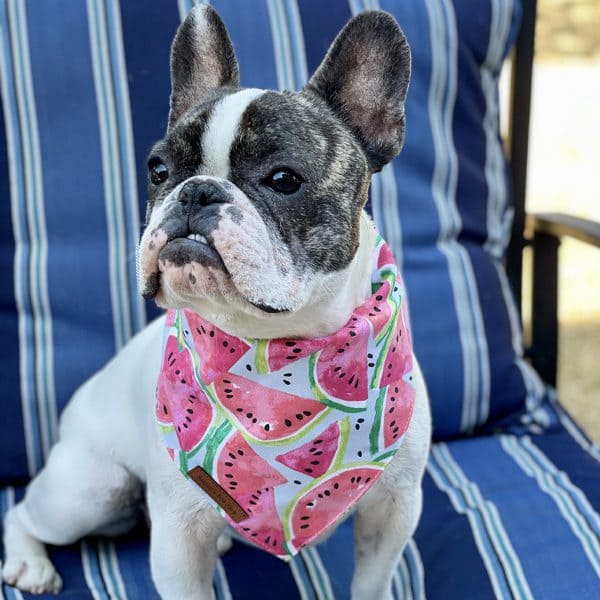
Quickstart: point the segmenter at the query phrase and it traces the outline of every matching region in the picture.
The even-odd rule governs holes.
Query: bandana
[[[415,393],[412,378],[412,349],[404,287],[389,247],[379,237],[373,254],[372,295],[354,311],[344,327],[331,335],[312,339],[244,339],[229,335],[190,310],[172,310],[167,313],[163,360],[157,388],[156,418],[165,447],[181,471],[241,536],[271,553],[286,560],[338,522],[375,483],[400,446],[412,415]]]

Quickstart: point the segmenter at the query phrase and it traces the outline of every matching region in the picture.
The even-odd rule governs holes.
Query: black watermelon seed
[[[304,415],[300,413],[296,414],[296,416],[297,420],[302,420],[304,417]]]
[[[248,371],[252,371],[252,368],[250,364],[246,364],[246,368]]]
[[[162,404],[163,412],[166,416],[168,414],[168,410],[166,406],[166,405]]]
[[[355,337],[356,336],[356,332],[352,331],[350,331],[349,334],[351,337]]]
[[[363,454],[362,451],[358,451],[357,454],[359,457],[362,457]]]
[[[194,412],[195,411],[191,408],[187,408],[186,411],[189,414],[193,414]]]
[[[188,427],[187,423],[183,423],[183,427],[186,429],[188,429]]]
[[[290,355],[286,356],[286,359],[289,360],[295,360],[296,358],[297,357],[293,355]]]
[[[289,419],[285,419],[285,424],[288,428],[289,427],[293,424],[292,423]]]
[[[267,422],[264,426],[265,431],[269,431],[270,429],[270,424],[268,423]]]
[[[305,529],[309,527],[311,525],[307,523],[300,526],[301,529]]]
[[[283,379],[283,383],[286,385],[291,385],[291,382],[289,380]]]
[[[252,419],[252,421],[253,423],[257,423],[257,419],[256,417]]]
[[[314,456],[319,456],[323,454],[323,452],[321,451],[317,451],[319,452],[314,452]],[[310,449],[314,451],[314,448],[312,448]]]
[[[224,392],[227,393],[231,393],[234,391],[230,388],[224,388]]]
[[[325,496],[330,496],[331,494],[332,493],[328,490],[325,490],[324,493]]]
[[[243,408],[239,407],[235,410],[238,412],[243,412]]]
[[[293,351],[293,353],[297,354],[301,352],[302,350],[299,348],[294,348]]]
[[[305,472],[310,474],[311,473],[313,472],[313,469],[309,468],[305,468],[304,470]]]
[[[364,422],[364,418],[359,418],[356,420],[360,423],[363,423]]]
[[[292,347],[296,345],[296,342],[289,340],[285,342],[285,345],[289,347]]]
[[[336,491],[339,487],[339,482],[338,484],[337,482],[333,484],[334,489],[336,489]]]
[[[348,381],[348,384],[352,384],[354,380],[354,375],[351,375],[351,376]]]
[[[391,422],[389,426],[392,428],[396,425],[396,421],[395,420]]]
[[[236,457],[232,452],[227,453],[229,454],[230,458],[234,459],[235,461]]]
[[[318,460],[314,460],[316,461],[312,461],[309,463],[316,466],[320,464],[320,461]]]
[[[268,544],[270,541],[270,536],[267,536],[264,541]]]
[[[247,418],[250,419],[253,417],[253,413],[249,412],[246,415]]]
[[[374,363],[373,362],[369,362],[368,365],[370,367],[374,367]]]
[[[382,311],[379,308],[375,306],[374,308],[373,306],[373,310],[378,313]]]
[[[302,412],[304,413],[303,414],[306,416],[311,416],[311,412],[306,410]]]
[[[175,374],[178,375],[182,372],[178,369],[176,371],[175,369]]]
[[[226,472],[225,477],[231,479],[234,477],[233,474],[229,473],[227,473]]]
[[[244,454],[244,452],[240,449],[237,450],[238,455],[243,456]]]
[[[308,516],[304,515],[306,516],[302,516],[301,515],[300,520],[309,520],[310,518],[310,516]]]
[[[398,433],[399,429],[399,427],[395,427],[393,430],[393,432],[394,434]]]
[[[360,424],[356,423],[358,424],[355,424],[355,428],[357,431],[360,430]]]
[[[360,382],[360,380],[358,379],[356,380],[354,385],[355,389],[357,389]]]
[[[188,423],[191,423],[192,421],[190,417],[188,416],[185,417]]]
[[[337,372],[340,370],[341,370],[341,366],[336,366],[338,367],[335,367],[334,371]]]
[[[215,334],[214,330],[211,330],[209,333],[209,335],[212,339],[215,335]]]
[[[351,478],[351,483],[354,484],[356,479],[355,475],[354,477],[353,475]]]
[[[368,483],[371,479],[371,477],[367,477],[365,480],[365,483]]]
[[[181,432],[181,428],[178,426],[177,428],[178,432]]]
[[[377,295],[376,298],[377,301],[381,301],[383,299],[382,295]]]
[[[226,398],[231,399],[234,397],[233,394],[226,394]]]
[[[254,500],[250,500],[249,503],[254,506],[256,506],[256,502]]]
[[[298,480],[294,480],[293,483],[299,485],[301,485],[301,482]]]
[[[358,476],[356,479],[356,483],[359,483],[361,479],[361,476]]]
[[[226,384],[230,384],[232,383],[231,380],[225,379],[223,379],[223,382]]]
[[[318,493],[317,497],[321,499],[323,498],[323,494],[322,493]]]
[[[389,414],[393,413],[395,408],[393,405],[388,411]]]
[[[223,340],[222,345],[224,346],[222,347],[226,347],[228,346],[228,342],[227,340]]]
[[[203,325],[201,325],[201,327],[202,333],[206,333],[206,331]]]
[[[228,467],[232,467],[233,465],[233,463],[229,461],[225,462],[224,465]]]
[[[323,440],[321,439],[317,439],[319,440],[315,440],[313,443],[316,445],[317,444],[321,444]]]
[[[234,353],[235,353],[235,349],[233,348],[231,348],[229,352],[231,353],[229,354]]]
[[[288,373],[284,373],[283,376],[286,377],[292,377],[293,373],[289,372]]]
[[[345,351],[344,348],[339,348],[337,352],[339,353],[343,353]]]
[[[367,356],[372,359],[373,358],[373,354],[369,353]]]

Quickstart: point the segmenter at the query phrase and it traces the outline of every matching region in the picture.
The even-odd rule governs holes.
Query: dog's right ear
[[[224,24],[215,10],[207,4],[194,6],[176,33],[171,50],[171,75],[172,89],[170,101],[169,130],[184,113],[207,97],[212,90],[224,86],[239,87],[239,67],[231,42]]]

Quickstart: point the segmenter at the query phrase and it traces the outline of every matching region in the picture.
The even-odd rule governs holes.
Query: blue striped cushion
[[[576,440],[562,427],[540,436],[501,435],[435,444],[424,482],[424,512],[418,530],[398,563],[393,582],[394,597],[408,600],[460,598],[484,600],[489,598],[562,600],[566,598],[590,599],[598,596],[600,569],[600,487],[597,476],[600,453],[586,442],[563,414],[561,420],[577,436]],[[217,600],[254,600],[259,589],[261,600],[306,598],[327,600],[348,598],[354,560],[351,523],[346,521],[325,543],[303,552],[288,565],[266,553],[238,543],[220,560],[214,581]],[[146,536],[142,530],[132,537],[111,541],[88,540],[71,548],[54,549],[52,555],[65,581],[65,591],[73,598],[157,599],[150,580]],[[6,488],[0,491],[0,514],[21,495],[23,491]],[[9,587],[3,588],[6,599],[18,598]]]
[[[168,106],[168,52],[173,33],[191,2],[123,2],[108,0],[69,3],[58,10],[53,2],[0,0],[2,103],[0,165],[0,339],[5,351],[0,370],[5,401],[0,430],[0,479],[27,477],[39,469],[56,434],[57,414],[76,387],[127,341],[157,310],[141,301],[135,289],[134,253],[144,209],[145,153],[165,130]],[[393,11],[405,30],[414,54],[413,76],[407,104],[407,135],[404,153],[372,181],[370,208],[402,265],[410,295],[415,343],[431,392],[436,438],[446,439],[539,405],[545,388],[523,359],[518,319],[501,261],[510,228],[510,202],[498,129],[497,81],[499,68],[515,36],[520,16],[519,0],[426,0],[417,3],[398,0],[338,0],[325,4],[320,0],[216,0],[214,4],[228,25],[240,59],[243,85],[298,89],[321,60],[332,38],[352,14],[369,7]]]

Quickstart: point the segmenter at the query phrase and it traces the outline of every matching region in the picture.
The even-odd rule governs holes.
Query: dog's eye
[[[281,169],[274,172],[263,180],[263,184],[275,191],[275,192],[283,194],[293,194],[299,190],[303,182],[300,176],[290,170],[285,169]]]
[[[155,185],[159,185],[163,183],[168,179],[169,173],[167,168],[165,164],[158,158],[151,158],[148,163],[148,170],[149,168],[151,182]]]

